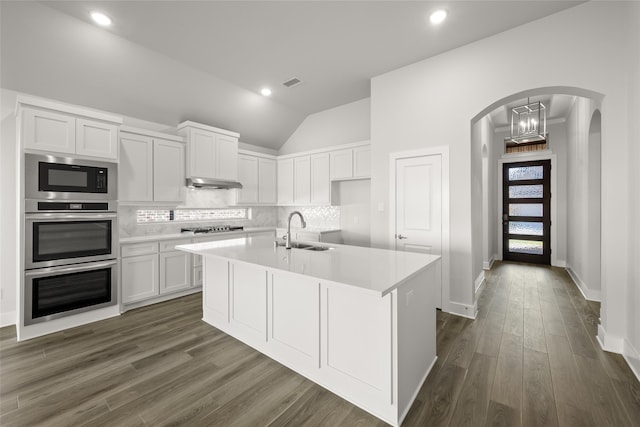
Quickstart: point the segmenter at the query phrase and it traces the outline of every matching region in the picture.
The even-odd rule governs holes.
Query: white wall
[[[572,107],[567,123],[567,215],[570,220],[567,225],[567,268],[587,298],[591,299],[600,300],[600,277],[591,277],[589,265],[589,249],[592,241],[591,234],[597,232],[589,227],[589,201],[591,188],[589,184],[590,163],[589,154],[589,132],[592,115],[598,106],[596,102],[586,98],[578,97]]]
[[[372,79],[371,113],[372,169],[372,205],[384,204],[384,211],[371,210],[372,245],[386,246],[388,241],[389,219],[389,152],[448,144],[451,158],[450,187],[451,301],[469,305],[475,304],[472,290],[471,199],[471,176],[470,121],[498,101],[532,89],[544,88],[545,93],[582,94],[578,87],[593,92],[593,96],[603,98],[603,188],[623,183],[619,192],[607,192],[603,197],[603,233],[603,257],[606,265],[605,278],[612,309],[603,315],[604,330],[612,337],[623,337],[626,332],[624,308],[626,302],[627,254],[620,254],[619,247],[627,247],[627,230],[619,225],[628,223],[628,164],[620,165],[619,158],[627,156],[629,148],[627,127],[628,85],[626,78],[629,68],[631,22],[625,18],[633,6],[625,2],[589,2],[567,10]],[[514,68],[504,65],[513,63],[513,53],[521,48],[521,40],[530,38],[534,33],[537,45],[544,46],[544,66]]]
[[[488,153],[489,127],[489,121],[486,117],[473,124],[472,128],[471,145],[471,224],[472,272],[471,279],[474,284],[473,292],[475,296],[476,287],[480,285],[483,278],[484,245],[485,225],[485,209],[483,173],[483,150],[485,153],[485,159]]]
[[[18,228],[16,207],[17,174],[16,169],[17,147],[15,110],[16,92],[0,89],[0,123],[1,129],[0,154],[0,287],[2,298],[0,302],[0,327],[15,323],[17,290],[18,285],[17,268],[18,256],[16,248],[19,248],[16,231]]]
[[[627,248],[631,262],[629,264],[629,289],[626,304],[627,311],[626,320],[627,333],[624,348],[625,357],[635,371],[636,375],[640,378],[640,166],[640,137],[637,131],[637,119],[640,108],[640,25],[636,25],[634,34],[630,37],[634,44],[632,51],[632,67],[628,76],[630,83],[628,110],[631,115],[628,122],[628,132],[630,139],[630,154],[627,159],[631,174],[629,178],[632,184],[629,189],[628,197],[630,201],[630,209],[628,230],[629,238],[627,244]],[[640,22],[640,4],[635,2],[633,11],[628,15],[629,20],[636,23]]]
[[[370,99],[366,98],[358,101],[309,115],[304,120],[279,150],[280,155],[289,154],[336,145],[368,140],[370,139]]]

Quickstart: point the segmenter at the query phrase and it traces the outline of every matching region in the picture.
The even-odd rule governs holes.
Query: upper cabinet
[[[236,204],[261,205],[276,205],[276,161],[274,156],[270,156],[259,153],[254,153],[242,150],[238,156],[238,179],[244,188],[236,190]]]
[[[360,179],[370,178],[370,166],[371,162],[369,145],[364,145],[350,148],[332,151],[330,153],[330,172],[331,180]]]
[[[172,204],[177,204],[183,202],[185,185],[185,145],[182,138],[175,136],[124,127],[120,133],[119,198],[120,202],[164,202]]]
[[[186,177],[211,178],[236,181],[238,177],[238,142],[239,134],[237,133],[189,121],[180,124],[178,128],[179,134],[187,139],[187,164]]]
[[[23,149],[68,154],[114,161],[118,161],[118,129],[123,120],[119,117],[45,100],[23,96],[18,98],[20,110]]]
[[[310,202],[314,205],[329,205],[331,202],[331,195],[330,191],[331,187],[330,180],[330,153],[321,153],[319,154],[310,155]]]
[[[277,201],[278,205],[290,205],[294,203],[294,158],[287,158],[285,159],[278,159],[277,164]]]

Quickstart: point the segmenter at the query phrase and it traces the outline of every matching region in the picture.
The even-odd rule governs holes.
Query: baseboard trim
[[[485,275],[484,270],[482,270],[477,277],[474,282],[474,286],[475,292],[476,297],[485,283]]]
[[[630,340],[624,339],[624,349],[623,356],[632,371],[638,380],[640,382],[640,352],[637,351],[629,341]]]
[[[476,320],[477,312],[477,303],[470,305],[460,303],[452,301],[450,301],[448,305],[449,307],[449,313],[468,318]]]
[[[489,259],[488,263],[487,261],[483,262],[483,269],[486,270],[491,270],[492,267],[496,259],[496,255],[494,255]]]
[[[408,414],[420,391],[423,385],[434,366],[437,361],[438,357],[436,356],[429,367],[427,371],[423,377],[418,387],[417,387],[410,400],[411,404],[407,405],[407,406],[400,415],[398,422],[400,426]]]
[[[8,312],[4,312],[0,313],[0,327],[4,327],[14,325],[16,324],[16,317],[17,319],[16,311],[12,311]]]
[[[625,345],[625,339],[621,337],[611,335],[607,333],[601,323],[598,327],[598,332],[597,339],[599,343],[601,348],[605,351],[621,354],[623,354]]]
[[[572,280],[576,286],[580,291],[585,299],[592,301],[601,302],[601,292],[599,291],[590,290],[586,285],[580,278],[576,272],[572,269],[570,265],[566,265],[565,269]]]
[[[551,265],[555,267],[566,268],[567,265],[565,260],[556,260],[555,263],[551,263],[553,264]]]

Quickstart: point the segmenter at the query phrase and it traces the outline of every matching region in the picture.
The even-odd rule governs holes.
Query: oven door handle
[[[52,273],[58,274],[78,272],[93,270],[108,267],[113,266],[117,264],[117,260],[108,260],[110,261],[98,262],[94,262],[69,266],[53,267],[42,268],[35,270],[30,270],[25,272],[25,277],[36,277],[48,275]]]
[[[102,219],[117,218],[117,213],[93,213],[89,214],[75,213],[41,213],[37,214],[25,214],[25,218],[31,220],[63,221],[73,219],[89,219],[87,220]]]

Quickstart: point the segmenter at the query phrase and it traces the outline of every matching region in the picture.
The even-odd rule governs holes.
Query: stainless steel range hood
[[[186,183],[187,187],[196,188],[224,189],[239,189],[243,188],[242,183],[235,181],[229,181],[211,178],[202,178],[192,177],[186,179]]]

